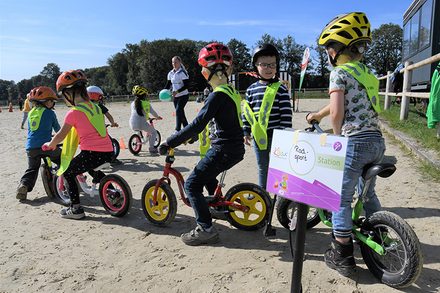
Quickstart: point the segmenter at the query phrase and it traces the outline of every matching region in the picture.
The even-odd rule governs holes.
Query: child
[[[247,88],[246,94],[246,101],[243,103],[244,107],[243,124],[245,144],[250,145],[252,133],[254,147],[257,160],[259,179],[259,185],[266,190],[266,185],[271,144],[274,129],[292,128],[292,109],[288,92],[285,86],[281,84],[277,76],[279,68],[279,52],[272,44],[263,44],[255,49],[252,59],[253,65],[257,73],[259,80]]]
[[[44,151],[40,148],[43,144],[51,140],[52,130],[58,131],[60,128],[56,115],[53,108],[58,97],[54,91],[48,87],[42,86],[32,89],[28,95],[26,100],[32,102],[33,108],[29,111],[28,124],[28,134],[26,146],[26,150],[28,159],[28,167],[21,179],[19,186],[17,189],[16,197],[21,203],[27,199],[27,193],[33,190],[37,179],[42,157],[50,157],[55,163],[59,164],[61,151],[58,147],[51,151]]]
[[[90,86],[88,87],[87,88],[87,92],[90,99],[92,101],[98,104],[106,118],[107,118],[111,125],[111,127],[119,127],[118,123],[115,122],[113,117],[110,113],[108,109],[104,104],[103,99],[104,94],[102,90],[97,86]]]
[[[215,90],[209,95],[204,105],[193,122],[177,133],[168,138],[159,148],[160,154],[165,154],[170,147],[174,148],[203,131],[210,120],[214,118],[216,126],[216,135],[211,142],[211,147],[206,154],[198,163],[186,181],[185,186],[186,193],[194,210],[197,224],[196,228],[187,233],[181,235],[182,241],[188,245],[197,245],[214,243],[219,240],[219,235],[212,223],[212,219],[207,202],[202,193],[205,185],[212,195],[218,182],[216,178],[219,174],[235,165],[243,159],[244,154],[243,133],[240,115],[241,109],[240,104],[241,98],[237,91],[227,83],[232,71],[232,54],[227,46],[217,43],[210,43],[199,52],[198,62],[202,67],[202,74]]]
[[[131,104],[131,114],[129,122],[130,128],[134,131],[138,131],[138,130],[147,132],[150,134],[149,139],[149,150],[150,154],[154,155],[158,154],[157,148],[154,145],[156,139],[157,133],[153,126],[148,123],[150,113],[154,117],[160,120],[163,118],[157,114],[147,99],[147,95],[148,93],[147,89],[139,85],[135,85],[132,90],[132,94],[136,96],[135,100]]]
[[[29,101],[29,94],[27,94],[26,97],[24,104],[24,106],[22,110],[23,114],[23,116],[21,124],[21,129],[24,129],[24,125],[28,117],[28,114],[31,109]]]
[[[64,97],[67,105],[73,107],[66,114],[62,128],[57,133],[50,142],[45,144],[44,148],[54,149],[58,143],[64,140],[63,147],[63,152],[59,174],[63,174],[65,179],[69,186],[68,190],[71,203],[70,207],[62,209],[60,213],[62,218],[79,219],[86,217],[84,211],[80,204],[79,194],[75,179],[77,175],[87,171],[93,178],[93,183],[98,183],[106,175],[100,171],[94,171],[93,169],[107,162],[111,161],[113,153],[113,149],[111,141],[105,127],[104,118],[100,107],[90,101],[86,88],[87,79],[84,73],[80,70],[70,70],[62,73],[57,79],[56,86],[58,93]],[[79,143],[81,151],[76,157],[72,158],[75,153],[78,143]]]
[[[331,71],[329,88],[330,104],[318,112],[308,116],[308,122],[315,120],[319,121],[329,114],[334,134],[348,136],[347,154],[345,163],[341,199],[340,210],[332,213],[333,232],[331,246],[325,253],[325,263],[331,268],[337,270],[341,275],[348,276],[353,272],[356,266],[353,254],[353,243],[351,238],[352,224],[352,209],[351,205],[356,186],[362,182],[361,176],[365,165],[381,162],[385,149],[384,140],[379,128],[377,114],[380,110],[378,95],[378,81],[365,64],[359,63],[371,42],[370,24],[364,13],[356,12],[338,16],[325,27],[320,35],[318,43],[326,48],[329,61],[335,68]],[[382,208],[374,191],[375,181],[374,178],[363,201],[366,217]]]

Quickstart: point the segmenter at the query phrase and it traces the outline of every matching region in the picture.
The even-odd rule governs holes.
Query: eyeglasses
[[[257,66],[264,68],[269,68],[274,69],[278,66],[277,65],[276,63],[258,63]]]

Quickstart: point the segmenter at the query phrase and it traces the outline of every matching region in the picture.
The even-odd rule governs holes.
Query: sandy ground
[[[124,163],[109,171],[123,176],[130,185],[134,200],[129,214],[122,218],[115,218],[106,213],[97,198],[81,197],[87,215],[86,219],[79,221],[61,219],[58,213],[61,206],[47,199],[40,177],[33,192],[28,195],[29,202],[22,204],[15,199],[15,190],[27,164],[24,148],[27,131],[19,129],[22,114],[16,110],[12,114],[3,110],[0,117],[0,200],[0,292],[246,292],[290,292],[292,264],[287,232],[274,220],[278,233],[274,238],[266,239],[261,231],[249,232],[238,230],[225,221],[216,220],[215,224],[221,235],[221,243],[212,246],[190,247],[183,244],[178,236],[194,227],[193,210],[179,202],[177,219],[167,228],[155,227],[147,221],[142,212],[140,201],[142,189],[146,182],[160,176],[165,157],[151,157],[145,151],[134,157],[128,150],[122,150],[119,159]],[[385,209],[397,213],[409,222],[419,236],[424,256],[424,268],[418,281],[404,292],[440,292],[440,237],[438,231],[440,215],[440,184],[426,180],[417,169],[418,162],[388,137],[386,155],[397,158],[397,171],[390,179],[379,179],[377,190]],[[323,261],[323,254],[330,240],[330,230],[321,224],[307,233],[306,252],[302,280],[305,292],[399,292],[378,282],[367,269],[356,246],[355,251],[359,271],[352,279],[344,278],[326,267]],[[226,177],[226,190],[238,182],[257,182],[255,157],[252,149],[247,149],[245,160],[231,170]],[[120,124],[119,128],[110,130],[111,135],[128,143],[131,132],[128,127],[129,103],[117,103],[109,105],[112,114]],[[177,152],[175,166],[187,176],[198,160],[197,145],[181,146]],[[153,103],[154,107],[165,119],[155,124],[164,137],[170,135],[174,126],[172,103]],[[304,117],[307,112],[319,109],[326,100],[303,100],[299,105],[301,112],[294,115],[294,127],[302,129],[306,126]],[[192,119],[202,105],[192,102],[186,106],[187,116]],[[60,106],[56,112],[61,122],[67,108]]]

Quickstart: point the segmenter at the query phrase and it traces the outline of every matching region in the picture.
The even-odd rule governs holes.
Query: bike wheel
[[[40,174],[42,181],[44,189],[47,195],[50,199],[54,199],[55,195],[55,193],[53,183],[53,176],[49,167],[44,163],[43,163],[40,168]]]
[[[111,139],[113,148],[113,152],[112,161],[116,159],[120,153],[120,147],[119,143],[116,139],[112,138]]]
[[[157,129],[156,132],[156,138],[154,143],[154,147],[156,148],[159,147],[159,146],[161,142],[161,135],[159,131]]]
[[[68,183],[64,180],[65,179],[61,176],[54,175],[53,178],[52,185],[53,183],[54,197],[55,201],[65,206],[69,206],[70,204],[70,197],[68,191]],[[65,182],[61,182],[62,179]]]
[[[276,206],[277,210],[277,218],[281,225],[286,229],[290,229],[290,224],[293,220],[296,224],[297,210],[297,206],[296,202],[290,200],[282,197],[277,197],[277,202]],[[320,218],[318,213],[318,209],[313,207],[309,207],[307,217],[307,230],[315,226],[320,223]],[[294,225],[294,230],[296,229],[296,225]]]
[[[226,201],[234,202],[237,204],[244,205],[250,209],[246,212],[245,212],[229,207],[229,211],[225,214],[229,223],[235,227],[244,230],[256,230],[265,226],[270,208],[270,198],[266,191],[257,185],[250,183],[241,183],[232,187],[225,196]]]
[[[156,179],[148,182],[143,189],[141,203],[143,212],[146,218],[152,223],[156,225],[162,226],[171,223],[174,219],[176,215],[177,209],[177,202],[175,194],[168,183],[164,182],[163,181],[157,191],[157,200],[155,205],[154,202],[154,192],[156,184],[158,180]]]
[[[134,155],[136,155],[141,151],[142,147],[142,142],[141,138],[138,134],[134,134],[130,137],[128,147],[129,147],[129,151]]]
[[[132,199],[132,195],[131,190],[127,182],[119,175],[111,174],[112,175],[107,175],[100,181],[99,188],[99,194],[101,202],[106,211],[110,213],[113,216],[117,217],[121,217],[125,215],[128,211],[130,207]]]
[[[384,211],[380,211],[375,213],[364,222],[361,229],[368,233],[385,251],[385,255],[380,255],[373,250],[361,241],[361,252],[364,260],[368,268],[376,278],[386,285],[396,288],[402,288],[407,287],[416,281],[421,272],[423,262],[419,240],[412,228],[400,217],[390,212]]]

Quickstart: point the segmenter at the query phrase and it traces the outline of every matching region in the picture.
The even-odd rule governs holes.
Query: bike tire
[[[60,190],[60,185],[59,183],[60,177],[54,174],[52,184],[54,192],[54,200],[58,203],[65,206],[69,206],[70,204],[70,197],[68,191],[68,186],[67,182],[64,182],[64,189]]]
[[[134,134],[130,137],[128,147],[130,152],[134,155],[138,155],[142,148],[142,142],[141,138],[138,134]]]
[[[373,275],[386,285],[396,288],[404,288],[409,286],[417,280],[421,272],[423,264],[423,259],[419,239],[409,224],[396,214],[385,211],[380,211],[375,213],[363,223],[362,228],[368,235],[373,235],[373,239],[377,242],[387,251],[385,255],[381,256],[364,243],[360,243],[361,252],[366,265]],[[395,264],[389,269],[386,262],[387,257],[391,263],[393,257],[398,259],[397,264],[404,264],[399,270]],[[403,256],[403,261],[399,258]]]
[[[267,192],[258,185],[250,183],[240,183],[230,188],[225,196],[225,201],[237,202],[250,208],[249,212],[243,212],[239,210],[235,210],[231,206],[225,215],[228,222],[233,226],[239,229],[248,231],[257,230],[264,227],[268,219],[270,208],[270,198]]]
[[[153,201],[154,191],[156,184],[158,180],[156,179],[148,182],[144,187],[142,192],[141,203],[143,212],[146,218],[152,223],[159,226],[164,226],[170,224],[175,218],[177,210],[177,200],[174,192],[168,183],[162,182],[158,190],[157,202],[154,206]]]
[[[154,143],[154,147],[156,148],[159,147],[159,146],[161,142],[161,135],[159,131],[157,129],[156,132],[156,138]]]
[[[120,152],[120,147],[119,143],[116,139],[112,138],[111,139],[113,148],[113,152],[112,161],[114,160],[119,156]]]
[[[282,197],[278,197],[276,207],[277,211],[276,215],[279,222],[285,229],[290,229],[290,225],[292,217],[296,217],[297,205],[295,202],[288,199]],[[311,229],[320,223],[320,218],[317,209],[313,207],[309,207],[307,218],[307,229]],[[296,230],[296,225],[294,230],[292,231]]]
[[[130,208],[132,200],[132,193],[130,187],[126,181],[120,176],[115,174],[106,175],[99,183],[99,196],[102,204],[106,211],[111,215],[117,217],[121,217],[127,214]]]
[[[40,175],[42,180],[43,186],[47,196],[51,199],[54,199],[55,197],[55,193],[53,183],[53,176],[51,172],[49,167],[44,163],[40,166]]]

